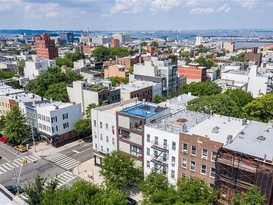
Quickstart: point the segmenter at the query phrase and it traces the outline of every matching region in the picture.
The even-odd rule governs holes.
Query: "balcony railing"
[[[161,144],[156,141],[152,141],[151,144],[152,144],[151,148],[156,149],[161,151],[166,152],[170,149],[169,148],[168,144]]]

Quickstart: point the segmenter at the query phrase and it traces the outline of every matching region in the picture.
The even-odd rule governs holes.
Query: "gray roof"
[[[231,143],[224,146],[225,148],[243,153],[256,157],[264,159],[265,158],[270,161],[272,161],[273,159],[273,127],[272,122],[267,124],[254,121],[251,121],[232,141]]]

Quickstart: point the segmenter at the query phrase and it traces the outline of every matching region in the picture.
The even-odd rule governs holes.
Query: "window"
[[[190,169],[191,171],[195,171],[195,167],[196,163],[193,161],[191,161],[190,164]]]
[[[158,138],[159,137],[155,136],[155,144],[158,145]]]
[[[68,113],[66,113],[61,116],[63,116],[63,120],[66,119],[68,119]]]
[[[202,159],[207,159],[208,154],[208,150],[206,149],[202,149]]]
[[[150,161],[147,161],[147,168],[150,168]]]
[[[56,126],[56,131],[58,131],[58,126]]]
[[[52,133],[54,133],[54,127],[52,127]]]
[[[182,147],[182,151],[188,152],[187,151],[187,147],[188,147],[186,143],[183,143]]]
[[[163,144],[164,148],[168,147],[167,146],[167,140],[165,138]]]
[[[107,148],[107,153],[109,153],[109,148]]]
[[[150,155],[150,148],[147,148],[147,155]]]
[[[172,163],[174,166],[175,162],[175,158],[176,157],[172,156]]]
[[[165,152],[163,155],[163,161],[166,162],[167,160],[167,154]]]
[[[216,160],[217,154],[216,152],[211,152],[211,160],[214,161]]]
[[[94,124],[93,122],[94,127],[96,127],[96,120],[94,120]]]
[[[187,174],[183,173],[182,172],[181,177],[186,177],[186,175]]]
[[[115,131],[114,126],[113,125],[112,128],[112,134],[115,134],[114,130]]]
[[[211,168],[210,173],[210,175],[213,179],[215,177],[216,173],[216,169],[215,168]]]
[[[207,168],[206,165],[201,165],[201,174],[207,175],[206,174],[207,170],[206,172]]]
[[[67,122],[65,123],[63,123],[63,129],[68,128],[69,128],[69,123]]]
[[[187,159],[186,158],[182,158],[182,161],[181,165],[183,168],[187,168]]]
[[[164,166],[163,167],[162,173],[165,175],[167,174],[167,168],[168,167]]]
[[[100,140],[103,140],[103,136],[104,135],[100,134]]]
[[[172,142],[172,150],[176,150],[176,142]]]
[[[110,137],[106,136],[106,142],[109,142],[109,138]]]
[[[106,122],[106,130],[108,130],[108,124]]]
[[[192,155],[196,155],[196,146],[191,146],[191,153]]]
[[[102,128],[102,122],[100,122],[100,128]]]
[[[154,152],[154,156],[157,157],[158,157],[158,151],[156,149]]]
[[[103,146],[101,146],[101,152],[103,152]]]
[[[171,170],[171,178],[175,178],[175,171],[173,170]]]
[[[97,138],[97,135],[95,131],[94,133],[94,137]]]
[[[142,149],[136,146],[132,145],[130,145],[130,153],[136,155],[141,155],[142,153]]]
[[[97,144],[95,142],[95,147],[97,150]]]
[[[150,142],[150,134],[147,134],[147,142]]]
[[[115,138],[112,138],[112,144],[115,145]]]

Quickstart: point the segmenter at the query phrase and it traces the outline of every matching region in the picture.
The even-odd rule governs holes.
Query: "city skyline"
[[[0,16],[1,18],[0,29],[19,29],[76,30],[84,30],[88,27],[92,30],[191,30],[222,29],[250,29],[255,28],[264,29],[273,28],[273,22],[265,20],[273,18],[273,2],[268,0],[206,0],[100,0],[93,0],[89,1],[85,0],[57,0],[53,1],[47,0],[1,0]]]

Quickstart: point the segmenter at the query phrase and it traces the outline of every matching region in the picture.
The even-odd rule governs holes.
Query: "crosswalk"
[[[30,155],[26,156],[20,157],[19,158],[11,162],[2,164],[0,166],[0,175],[5,173],[9,171],[14,169],[15,168],[21,167],[24,160],[27,160],[28,163],[35,162],[39,160],[40,158],[39,156],[35,155]]]
[[[76,178],[76,176],[72,173],[68,171],[66,171],[58,175],[52,179],[49,180],[45,182],[45,186],[47,186],[53,179],[57,179],[58,181],[57,189],[58,188],[60,188],[64,186],[64,185],[68,185],[68,181],[69,182]]]
[[[68,171],[76,167],[78,163],[77,160],[74,159],[65,155],[60,153],[56,153],[56,154],[45,157],[44,159],[49,161],[61,167],[66,170],[68,170]]]

